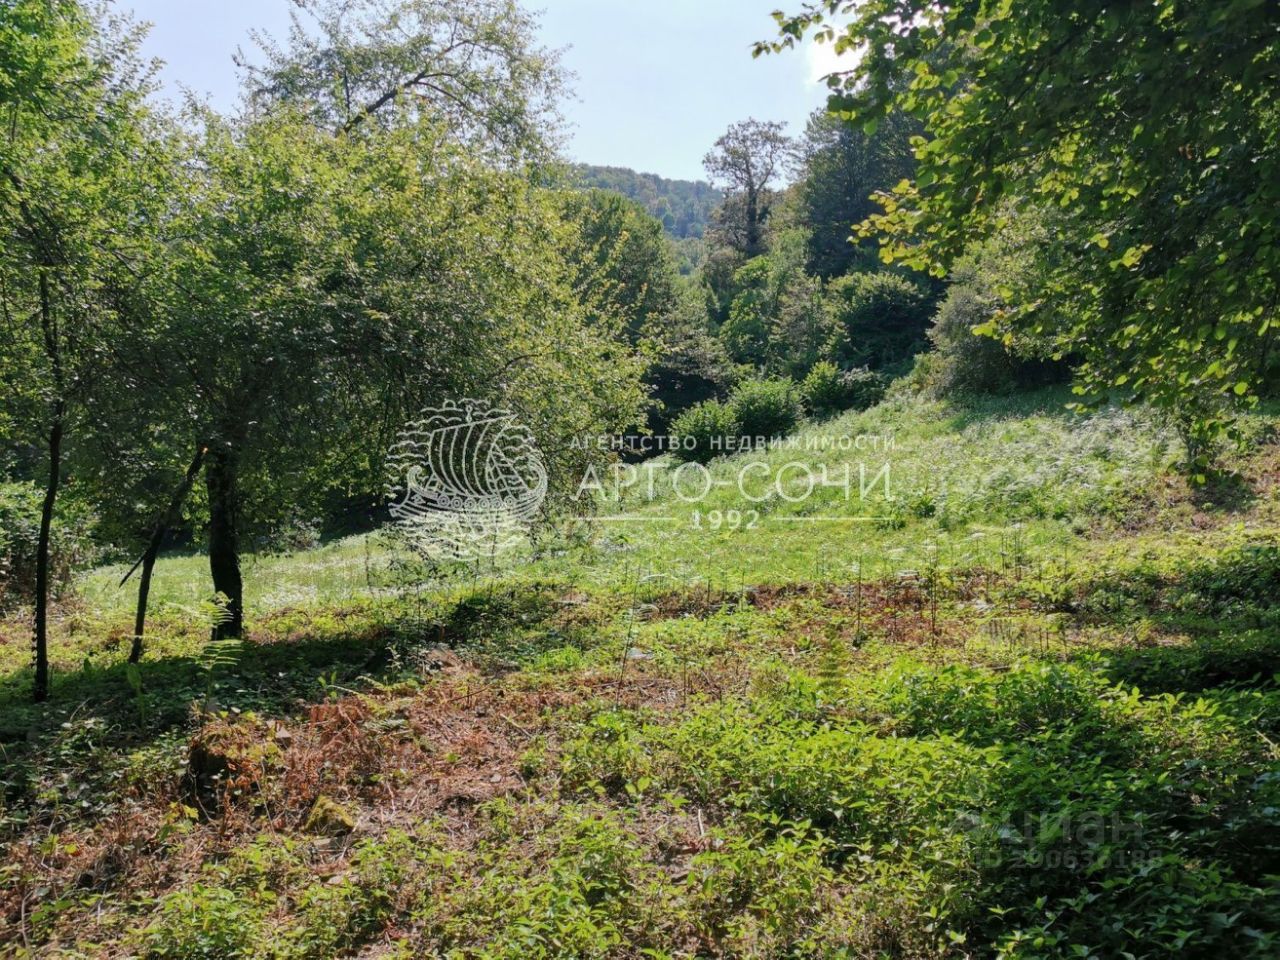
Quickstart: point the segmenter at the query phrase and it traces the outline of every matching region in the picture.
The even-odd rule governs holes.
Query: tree
[[[737,370],[725,351],[722,341],[712,331],[707,309],[706,293],[699,283],[686,281],[679,284],[675,308],[664,318],[659,345],[646,373],[646,382],[651,386],[654,403],[649,419],[649,426],[657,435],[666,432],[680,413],[696,404],[725,393],[737,376]]]
[[[527,178],[478,161],[426,118],[361,138],[338,137],[282,110],[238,125],[207,114],[165,232],[172,238],[165,267],[148,277],[148,301],[165,305],[162,332],[148,334],[153,365],[173,372],[174,388],[155,413],[192,456],[202,448],[208,516],[208,553],[214,590],[225,599],[226,618],[215,628],[215,637],[239,636],[245,618],[240,560],[245,533],[269,526],[286,511],[317,502],[336,489],[364,491],[372,506],[383,490],[382,459],[400,426],[427,405],[468,396],[510,406],[542,442],[554,485],[576,466],[560,438],[608,431],[635,421],[642,407],[637,365],[619,341],[622,327],[615,315],[588,314],[575,297],[564,253],[572,244],[572,228],[558,218],[553,195],[531,187]]]
[[[659,222],[636,203],[616,194],[601,190],[577,191],[563,192],[563,216],[578,228],[578,241],[567,253],[577,273],[575,284],[584,295],[601,301],[603,309],[626,318],[628,337],[634,345],[644,336],[660,331],[663,319],[674,310],[678,278],[669,243]]]
[[[155,509],[144,540],[134,654],[139,655],[149,573],[165,533],[203,469],[211,576],[226,613],[214,637],[239,635],[244,614],[240,556],[245,535],[272,529],[284,514],[353,495],[372,508],[383,492],[382,458],[400,426],[428,403],[475,396],[513,407],[545,443],[554,493],[592,447],[565,455],[562,437],[618,428],[639,418],[643,398],[634,357],[618,345],[619,319],[606,308],[590,318],[574,296],[563,253],[572,247],[569,230],[522,164],[544,158],[554,133],[551,97],[561,80],[557,65],[530,42],[534,23],[511,2],[301,2],[287,46],[259,37],[268,58],[265,67],[245,66],[246,116],[231,121],[197,108],[185,125],[195,131],[164,223],[169,255],[146,278],[145,303],[155,306],[124,351],[145,357],[132,381],[157,385],[144,411],[119,409],[113,415],[150,424],[114,443],[116,460],[136,468],[125,490],[147,490]]]
[[[27,372],[6,382],[19,387],[12,409],[43,408],[40,425],[26,424],[40,434],[47,460],[35,570],[34,697],[43,701],[49,694],[48,631],[51,532],[63,477],[68,435],[100,373],[115,320],[112,295],[125,278],[133,236],[146,232],[147,218],[139,214],[151,159],[143,126],[146,73],[136,59],[138,33],[120,20],[99,27],[80,5],[70,0],[20,0],[0,7],[0,110],[5,118],[0,157],[0,297],[8,330],[0,367]]]
[[[793,17],[779,16],[782,39],[757,46],[757,52],[791,46],[809,30],[835,40],[832,14],[850,17],[838,40],[841,49],[863,51],[848,73],[836,78],[830,107],[870,132],[896,109],[920,120],[929,139],[916,142],[919,166],[914,182],[895,191],[869,225],[883,232],[882,256],[942,272],[966,247],[996,232],[1009,207],[1055,205],[1062,215],[1043,253],[1043,295],[1003,320],[1005,329],[1052,335],[1060,352],[1083,355],[1080,390],[1094,403],[1112,395],[1153,402],[1175,416],[1187,441],[1189,465],[1202,474],[1213,438],[1223,435],[1231,408],[1252,395],[1266,370],[1276,332],[1280,274],[1280,110],[1274,93],[1280,65],[1280,6],[1256,0],[1219,4],[1062,4],[1041,0],[1016,4],[977,0],[942,5],[925,0],[822,0]]]
[[[785,124],[750,119],[732,125],[718,140],[704,159],[704,167],[713,183],[725,185],[730,193],[722,207],[724,216],[719,227],[730,244],[749,258],[763,253],[764,224],[769,214],[771,184],[781,173],[791,151],[791,141],[784,135]]]
[[[730,305],[728,317],[719,329],[719,336],[729,356],[733,361],[753,367],[764,367],[768,359],[770,344],[768,335],[773,317],[776,311],[778,291],[768,258],[761,256],[750,260],[734,273],[733,282],[737,292]]]
[[[512,0],[297,0],[287,43],[259,34],[255,38],[267,62],[260,66],[241,56],[237,59],[245,74],[245,100],[254,114],[285,108],[332,132],[351,133],[367,127],[387,128],[407,118],[426,116],[445,125],[450,139],[464,142],[500,160],[544,160],[553,148],[558,119],[554,105],[565,81],[555,54],[536,46],[537,20]]]
[[[843,366],[867,366],[874,370],[904,371],[915,354],[925,347],[932,303],[927,293],[916,284],[892,272],[853,274],[836,279],[829,286],[835,332],[832,348],[834,359]]]
[[[801,172],[796,187],[801,218],[810,231],[807,269],[827,279],[848,272],[860,261],[875,260],[874,244],[853,237],[854,227],[879,210],[872,195],[889,190],[915,172],[915,161],[910,139],[921,131],[919,122],[898,113],[888,118],[870,135],[859,126],[821,110],[812,115],[801,143]]]
[[[804,269],[808,232],[797,227],[778,231],[771,253],[750,260],[734,273],[728,290],[731,294],[728,316],[720,326],[719,335],[729,356],[736,362],[763,369],[771,374],[802,378],[823,353],[833,333],[821,279],[806,274]]]
[[[1049,240],[1057,225],[1053,210],[1036,217],[1011,215],[1001,230],[957,259],[948,278],[949,284],[928,333],[933,350],[918,359],[912,378],[919,387],[935,395],[998,393],[1069,380],[1071,371],[1067,358],[1053,360],[1054,345],[1045,338],[1018,333],[1005,337],[974,334],[975,330],[994,330],[999,324],[1001,314],[1038,295],[1042,282],[1038,274],[1038,252]]]

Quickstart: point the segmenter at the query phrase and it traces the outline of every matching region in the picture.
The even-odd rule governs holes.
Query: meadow
[[[247,563],[247,638],[208,644],[207,572],[200,554],[163,556],[156,572],[153,631],[140,667],[126,666],[131,598],[117,566],[91,571],[59,612],[52,652],[55,697],[46,705],[28,704],[25,623],[2,627],[0,941],[12,956],[281,957],[1273,957],[1280,948],[1280,625],[1274,413],[1254,413],[1245,424],[1251,445],[1205,488],[1174,473],[1170,431],[1139,411],[1069,415],[1058,391],[957,405],[905,397],[804,429],[795,447],[715,460],[709,476],[729,480],[695,504],[668,492],[675,463],[661,462],[652,499],[636,484],[597,521],[561,527],[515,557],[410,583],[381,535],[362,535]],[[747,462],[772,478],[785,464],[879,469],[887,460],[892,483],[862,499],[830,484],[806,498],[800,469],[747,504],[734,480]],[[829,438],[892,435],[888,450],[842,449]]]

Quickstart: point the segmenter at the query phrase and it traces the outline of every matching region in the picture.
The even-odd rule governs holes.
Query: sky
[[[575,161],[620,166],[680,179],[703,179],[702,157],[729,124],[749,117],[785,122],[791,135],[802,133],[808,115],[825,100],[825,89],[818,79],[835,67],[830,45],[807,43],[804,48],[752,60],[751,43],[777,34],[770,13],[778,7],[799,8],[782,0],[535,0],[528,6],[542,12],[541,43],[562,52],[562,63],[574,73],[572,97],[561,105],[570,129],[565,153]],[[290,0],[117,0],[118,5],[153,25],[143,52],[165,62],[160,76],[167,92],[176,94],[184,87],[207,97],[215,107],[230,109],[236,101],[237,76],[232,57],[238,46],[250,51],[249,33],[254,27],[283,38],[289,22]]]

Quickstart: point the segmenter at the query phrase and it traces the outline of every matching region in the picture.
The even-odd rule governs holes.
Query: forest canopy
[[[808,34],[833,45],[848,67],[830,77],[832,113],[870,134],[904,116],[923,128],[914,145],[920,168],[881,195],[882,210],[864,219],[864,232],[878,234],[884,259],[943,274],[967,248],[993,238],[1013,220],[1051,220],[1052,228],[1034,259],[1035,291],[984,329],[1010,341],[1019,336],[1046,338],[1058,354],[1078,354],[1081,392],[1095,403],[1115,395],[1156,403],[1176,418],[1197,467],[1209,464],[1209,444],[1230,426],[1230,411],[1261,393],[1272,367],[1280,264],[1275,211],[1280,203],[1280,137],[1275,93],[1280,79],[1280,6],[1259,0],[1219,3],[1075,4],[979,0],[944,5],[922,0],[823,0],[792,15],[776,14],[782,39],[758,44],[757,53],[791,47]]]

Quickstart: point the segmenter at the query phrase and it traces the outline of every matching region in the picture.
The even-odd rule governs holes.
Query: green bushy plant
[[[1002,340],[979,332],[997,316],[1001,303],[970,273],[961,273],[941,305],[928,335],[933,351],[918,357],[912,373],[915,388],[933,397],[1003,394],[1048,384],[1064,378],[1070,370],[1066,364],[1036,357],[1034,345],[1020,342],[1008,347]]]
[[[1062,381],[1071,373],[1068,362],[1048,359],[1052,351],[1042,338],[1004,329],[1003,319],[1021,305],[1038,298],[1037,274],[1030,257],[1044,240],[1047,226],[1034,217],[1012,221],[999,235],[972,248],[954,267],[950,286],[927,333],[932,352],[918,356],[911,377],[913,388],[935,397],[1003,394]]]
[[[43,494],[36,485],[24,483],[0,483],[0,611],[31,602],[34,595],[36,559]],[[99,554],[91,538],[93,517],[90,511],[72,498],[63,497],[51,531],[51,582],[55,597],[69,586],[74,572],[91,564]]]
[[[155,919],[139,933],[141,955],[152,960],[225,960],[229,958],[252,956],[266,915],[275,897],[266,892],[259,897],[222,886],[197,883],[188,888],[174,891],[161,899]]]
[[[874,369],[892,369],[904,367],[926,344],[926,333],[931,311],[931,300],[926,291],[913,282],[893,273],[858,273],[835,279],[828,288],[836,330],[831,348],[832,358],[842,365],[866,365]]]
[[[887,386],[886,378],[864,367],[847,370],[841,370],[831,361],[821,361],[813,366],[799,387],[806,408],[812,415],[820,417],[831,416],[848,409],[863,410],[875,405],[883,399]]]
[[[998,339],[974,333],[973,328],[990,321],[997,306],[972,284],[952,285],[938,311],[934,324],[929,331],[929,339],[935,351],[935,360],[923,384],[930,395],[943,396],[958,394],[996,394],[1011,391],[1018,385],[1016,361]]]
[[[799,390],[794,382],[786,379],[776,378],[745,381],[735,389],[729,401],[740,435],[746,438],[771,438],[788,434],[800,423],[803,413]]]
[[[685,411],[672,423],[672,436],[675,442],[675,455],[679,460],[706,463],[730,449],[729,442],[740,432],[735,408],[718,400],[707,400]]]

